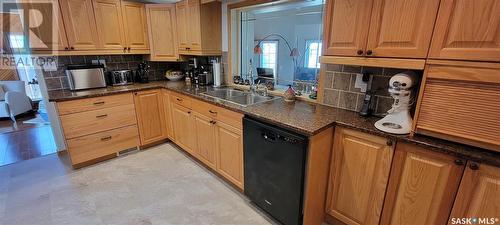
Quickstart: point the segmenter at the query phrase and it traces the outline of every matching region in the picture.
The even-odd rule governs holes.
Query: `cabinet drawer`
[[[136,118],[134,104],[128,104],[128,105],[113,107],[90,111],[65,115],[60,117],[66,139],[69,139],[103,131],[136,124]]]
[[[490,68],[466,67],[439,65],[431,65],[426,67],[425,81],[425,85],[420,98],[420,106],[417,117],[416,128],[416,132],[429,135],[453,140],[459,142],[493,150],[500,152],[500,139],[497,138],[500,131],[500,124],[498,120],[500,117],[500,96],[500,68]]]
[[[213,104],[208,103],[201,101],[196,100],[192,100],[192,106],[193,110],[199,113],[214,119],[225,123],[239,129],[242,129],[242,122],[243,114],[238,113],[230,110],[219,107]]]
[[[192,107],[192,102],[191,98],[185,96],[177,93],[171,92],[170,93],[170,99],[172,103],[180,105],[185,107],[189,109],[193,108]]]
[[[99,109],[130,104],[133,104],[133,97],[131,93],[123,94],[105,96],[101,97],[89,98],[78,100],[69,101],[57,103],[59,115],[64,115],[74,113]]]
[[[137,125],[134,125],[103,132],[67,140],[68,149],[71,159],[73,165],[115,153],[119,152],[119,151],[135,147],[139,145]]]

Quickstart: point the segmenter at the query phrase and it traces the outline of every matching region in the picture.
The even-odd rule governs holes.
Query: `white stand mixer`
[[[376,128],[385,132],[396,134],[406,134],[410,133],[412,126],[413,121],[410,112],[411,105],[413,104],[412,90],[416,83],[418,79],[417,75],[412,71],[406,71],[406,72],[395,74],[397,75],[392,76],[389,82],[389,92],[392,98],[394,98],[394,102],[391,109],[387,111],[387,115],[383,118],[379,120],[374,124]]]

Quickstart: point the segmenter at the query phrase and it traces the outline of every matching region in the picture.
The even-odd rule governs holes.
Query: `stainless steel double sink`
[[[208,96],[218,99],[233,103],[244,107],[255,104],[269,101],[280,98],[276,96],[264,96],[250,92],[243,91],[230,88],[221,88],[217,89],[211,90],[200,94]]]

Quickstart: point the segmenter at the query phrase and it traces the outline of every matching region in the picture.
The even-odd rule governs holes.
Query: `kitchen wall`
[[[324,97],[321,103],[338,108],[354,111],[360,111],[361,109],[365,93],[355,86],[357,76],[361,76],[363,72],[368,72],[374,75],[372,85],[372,91],[374,91],[374,97],[372,100],[372,107],[374,114],[382,114],[391,108],[393,101],[388,92],[388,84],[391,77],[397,73],[407,71],[406,69],[401,69],[353,66],[334,64],[327,64],[325,75],[321,82],[324,82],[323,89]]]
[[[92,60],[103,59],[106,61],[106,66],[108,70],[125,69],[130,69],[134,70],[137,69],[138,64],[145,60],[145,55],[111,55],[101,56],[93,55],[91,56],[59,56],[57,59],[57,70],[53,71],[43,70],[47,90],[51,90],[68,89],[69,87],[68,81],[65,72],[66,66],[70,64],[84,64],[86,63],[91,64]],[[151,67],[149,77],[150,81],[159,80],[165,80],[164,75],[167,69],[172,69],[177,70],[182,69],[183,63],[171,62],[148,62]]]

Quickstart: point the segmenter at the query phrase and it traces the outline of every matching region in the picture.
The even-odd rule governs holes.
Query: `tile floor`
[[[85,225],[100,224],[244,224],[273,224],[274,222],[256,208],[240,193],[223,182],[219,178],[191,159],[173,145],[168,143],[142,151],[137,151],[91,166],[74,171],[69,167],[68,157],[55,154],[0,167],[0,225],[46,224],[81,224]]]

